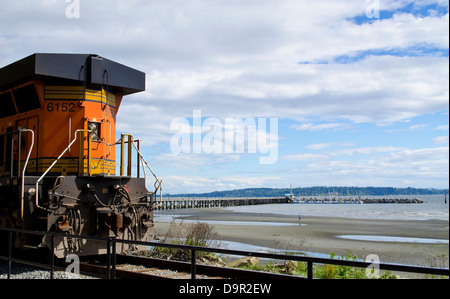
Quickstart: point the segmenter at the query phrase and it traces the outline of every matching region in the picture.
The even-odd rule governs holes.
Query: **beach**
[[[349,250],[352,255],[364,260],[369,254],[375,254],[379,256],[380,262],[424,266],[449,267],[449,220],[403,220],[381,219],[360,219],[333,217],[303,216],[284,215],[267,213],[244,213],[218,208],[208,208],[206,209],[189,209],[165,211],[156,213],[155,227],[159,236],[163,236],[170,226],[169,218],[178,221],[197,221],[209,223],[214,226],[220,240],[230,241],[270,248],[280,252],[289,251],[301,251],[311,255],[319,254],[323,257],[329,257],[331,252],[339,256],[346,255]]]

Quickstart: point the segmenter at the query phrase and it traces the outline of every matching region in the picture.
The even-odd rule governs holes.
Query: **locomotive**
[[[157,191],[161,195],[161,182],[140,153],[140,141],[129,134],[122,134],[116,138],[116,116],[123,97],[145,90],[145,73],[97,55],[89,54],[63,54],[37,53],[24,58],[0,69],[0,226],[25,230],[59,232],[68,234],[57,234],[54,240],[54,254],[60,258],[72,253],[79,255],[104,254],[106,250],[106,243],[88,239],[70,238],[69,235],[91,236],[144,241],[152,241],[156,234],[153,221],[153,210],[157,204]],[[50,247],[50,238],[23,233],[14,233],[14,245],[18,248]],[[120,244],[115,250],[122,252],[139,249],[131,245]],[[147,190],[147,176],[153,180],[154,191]],[[2,236],[1,243],[6,242]]]

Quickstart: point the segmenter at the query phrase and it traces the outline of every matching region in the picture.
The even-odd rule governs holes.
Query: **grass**
[[[366,273],[366,269],[361,268],[337,265],[315,265],[313,271],[314,278],[325,279],[367,279]],[[276,273],[294,275],[305,277],[307,276],[307,262],[301,262],[287,261],[283,264],[279,264],[271,262],[264,265],[260,264],[254,265],[250,265],[243,267],[244,269],[260,271],[266,271]],[[396,279],[397,276],[389,272],[383,272],[379,278],[382,279]],[[349,260],[356,260],[359,258],[355,255],[352,255],[350,251],[348,251],[347,255],[339,257],[338,259]],[[335,259],[335,254],[331,252],[330,257]]]
[[[170,244],[187,245],[203,247],[210,247],[219,248],[223,245],[217,240],[218,234],[214,231],[214,227],[207,224],[199,222],[191,223],[177,222],[173,221],[170,225],[169,229],[166,234],[162,237],[161,242]],[[161,247],[154,247],[147,255],[154,257],[178,260],[190,260],[191,251],[189,250]],[[213,255],[215,254],[204,252],[197,252],[197,258],[203,258],[206,256]]]

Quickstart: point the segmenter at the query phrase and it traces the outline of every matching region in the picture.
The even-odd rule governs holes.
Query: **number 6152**
[[[75,104],[73,103],[58,103],[60,102],[52,103],[52,102],[47,104],[46,108],[48,112],[75,112]]]

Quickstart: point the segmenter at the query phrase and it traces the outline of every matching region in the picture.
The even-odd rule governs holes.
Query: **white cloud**
[[[0,48],[0,64],[6,64],[34,52],[93,52],[145,71],[147,75],[147,91],[137,97],[148,100],[141,102],[142,107],[175,117],[184,117],[199,108],[211,117],[227,117],[267,116],[297,119],[314,117],[344,119],[356,122],[392,122],[429,112],[445,110],[448,103],[448,57],[414,57],[370,56],[351,64],[335,64],[332,59],[341,55],[358,56],[361,51],[382,49],[405,48],[417,45],[432,45],[448,49],[448,15],[422,18],[409,14],[396,14],[393,18],[360,25],[348,20],[354,17],[364,15],[367,3],[363,1],[257,1],[127,1],[81,1],[80,19],[66,19],[65,14],[66,3],[62,1],[41,1],[39,6],[35,1],[4,1],[0,15],[0,41],[5,47]],[[310,130],[346,128],[333,123],[311,126]],[[384,9],[404,4],[383,1]],[[329,64],[297,64],[302,61],[325,61]],[[150,129],[158,118],[151,122],[143,122]],[[19,14],[21,22],[15,22]]]
[[[407,149],[390,152],[388,151],[384,154],[380,154],[374,157],[368,156],[361,158],[349,160],[337,157],[328,157],[328,159],[318,159],[314,161],[293,169],[298,177],[302,178],[304,184],[317,184],[317,182],[333,182],[328,184],[343,185],[352,185],[365,186],[369,185],[386,186],[415,186],[426,187],[433,183],[442,186],[448,186],[449,165],[449,161],[448,157],[449,151],[448,147],[438,147],[440,148]]]
[[[430,125],[428,124],[415,124],[417,125],[413,125],[408,128],[411,130],[422,130],[428,127]]]
[[[203,192],[208,192],[226,190],[239,189],[255,187],[264,187],[269,185],[278,184],[283,180],[280,176],[257,176],[253,177],[245,176],[234,176],[230,177],[226,176],[211,177],[197,176],[166,176],[164,179],[164,184],[171,194],[182,193],[196,193],[200,190]]]
[[[300,153],[296,154],[286,155],[280,158],[283,160],[294,161],[307,161],[324,159],[328,159],[329,157],[328,155],[324,154],[319,154],[303,153]]]
[[[305,146],[306,149],[315,150],[322,150],[329,147],[333,145],[333,143],[320,143],[318,144],[312,144]]]
[[[382,146],[370,147],[354,148],[338,150],[334,149],[336,147],[345,147],[354,145],[348,142],[343,142],[341,143],[330,143],[312,144],[304,147],[307,149],[322,152],[316,153],[300,153],[288,155],[285,155],[281,157],[283,160],[294,161],[299,161],[318,160],[322,159],[327,160],[335,159],[335,157],[349,156],[362,155],[370,155],[382,153],[389,153],[400,152],[408,149],[404,147]],[[333,146],[333,150],[329,150],[325,151],[324,150]]]
[[[304,65],[295,65],[289,68],[281,68],[273,64],[235,67],[240,71],[230,71],[222,68],[203,71],[214,74],[223,74],[214,76],[182,74],[172,73],[168,76],[158,78],[149,88],[150,102],[164,109],[168,102],[178,102],[174,112],[189,114],[195,108],[202,108],[205,114],[215,117],[224,117],[229,116],[238,117],[259,116],[297,119],[320,118],[324,119],[331,118],[349,120],[355,122],[373,122],[380,123],[400,121],[425,113],[445,110],[448,105],[448,58],[426,57],[409,57],[377,56],[368,58],[352,64]],[[337,130],[350,128],[345,123],[332,122],[315,125],[308,123],[296,126],[297,130]],[[209,78],[207,83],[200,83],[196,78]]]
[[[351,142],[329,142],[331,143],[326,143],[312,144],[305,146],[306,149],[315,150],[322,150],[333,146],[334,147],[345,147],[352,146],[355,144]]]
[[[225,165],[239,161],[242,155],[236,154],[195,154],[191,153],[187,154],[164,153],[154,157],[154,165],[159,166],[166,166],[198,173],[202,171],[205,166],[209,168],[221,168],[221,166]]]
[[[321,124],[305,123],[301,123],[303,124],[297,124],[290,127],[298,131],[308,131],[312,132],[317,131],[330,130],[334,131],[343,130],[351,128],[351,125],[346,123],[327,123]]]
[[[360,154],[365,155],[367,155],[379,153],[384,153],[395,152],[403,150],[405,150],[405,148],[400,148],[389,146],[379,146],[375,147],[368,147],[349,149],[334,151],[330,153],[331,155],[336,156],[349,155],[351,156]]]
[[[441,125],[443,126],[439,126],[434,129],[437,130],[449,131],[449,125]]]
[[[444,144],[449,143],[449,136],[439,136],[434,138],[433,137],[433,142],[436,144]]]

